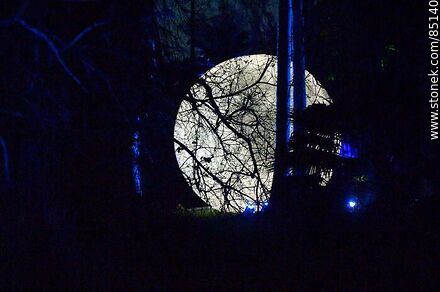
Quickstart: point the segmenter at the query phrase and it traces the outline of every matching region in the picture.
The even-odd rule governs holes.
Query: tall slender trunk
[[[303,135],[305,130],[304,127],[299,120],[294,117],[306,108],[306,98],[305,75],[305,64],[304,41],[304,29],[303,6],[303,0],[293,0],[292,11],[293,33],[293,106],[294,122],[292,131],[293,139],[300,139]],[[299,161],[296,166],[295,164],[292,170],[294,175],[298,178],[305,177],[306,173],[305,165]],[[297,179],[296,182],[301,182],[301,179]],[[298,143],[302,143],[300,140]],[[302,186],[296,186],[300,188]]]
[[[303,5],[303,0],[293,0],[292,10],[293,34],[293,86],[293,110],[296,112],[303,111],[306,107],[306,98],[305,75],[305,63],[304,40],[304,28]],[[296,123],[294,126],[294,133],[296,134],[301,131],[302,128],[300,124]]]
[[[288,146],[290,138],[290,127],[289,117],[291,101],[291,95],[290,84],[292,72],[292,65],[291,60],[292,54],[292,44],[291,40],[292,28],[292,19],[291,0],[279,0],[279,7],[278,43],[278,58],[277,62],[278,66],[277,89],[277,106],[276,129],[276,142],[275,157],[274,176],[272,192],[274,196],[275,201],[279,198],[284,197],[286,192],[286,179],[288,168]]]
[[[274,180],[272,191],[276,200],[287,196],[288,189],[287,178],[288,174],[291,170],[288,163],[289,147],[288,147],[292,134],[298,135],[302,130],[301,124],[292,125],[289,116],[292,111],[299,112],[305,109],[306,105],[305,72],[304,39],[303,0],[280,0],[279,5],[278,49],[278,71],[277,94],[276,142]],[[295,174],[303,175],[303,171],[299,165],[292,169]],[[293,91],[290,87],[293,78]]]

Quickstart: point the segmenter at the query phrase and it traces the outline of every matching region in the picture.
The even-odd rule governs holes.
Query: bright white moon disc
[[[206,203],[215,209],[226,212],[242,212],[246,207],[260,209],[269,198],[273,176],[276,118],[276,90],[277,70],[276,57],[268,55],[261,54],[238,57],[222,62],[206,72],[201,78],[205,84],[195,84],[179,108],[174,131],[176,157],[183,175],[196,194]],[[318,103],[328,105],[331,101],[327,93],[310,73],[306,72],[307,106]]]

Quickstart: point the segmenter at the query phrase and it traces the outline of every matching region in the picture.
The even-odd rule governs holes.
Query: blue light
[[[132,170],[133,172],[133,176],[135,188],[136,193],[141,196],[143,195],[142,188],[141,173],[139,165],[135,163]]]
[[[141,168],[139,163],[139,159],[141,154],[140,150],[141,142],[139,141],[140,137],[140,136],[139,132],[134,132],[132,136],[134,141],[131,147],[133,157],[132,166],[132,172],[134,183],[136,193],[140,196],[144,195],[143,194],[142,187],[142,175]]]
[[[134,139],[131,149],[132,149],[133,157],[137,160],[140,156],[140,144],[141,142],[139,140],[140,136],[139,132],[135,132],[133,135],[133,139]]]
[[[357,150],[348,143],[343,141],[342,141],[340,150],[339,155],[345,158],[357,158],[358,156]]]
[[[261,210],[261,212],[265,212],[268,208],[269,204],[266,200],[266,202],[263,202]]]
[[[357,210],[361,208],[361,205],[359,199],[356,197],[352,197],[347,201],[346,206],[350,212],[356,211]]]
[[[251,203],[246,206],[243,212],[243,213],[245,216],[249,216],[260,212],[265,212],[268,208],[269,204],[267,201],[263,201],[265,202],[262,202],[257,205],[255,204],[257,203]]]
[[[245,210],[243,212],[244,215],[247,216],[252,215],[256,212],[256,208],[252,206],[246,206]]]
[[[133,156],[136,160],[137,159],[140,157],[140,148],[139,150],[140,143],[139,141],[135,141],[132,146],[132,150]]]
[[[246,207],[244,212],[249,212],[254,213],[255,212],[255,208],[253,207],[248,206]]]

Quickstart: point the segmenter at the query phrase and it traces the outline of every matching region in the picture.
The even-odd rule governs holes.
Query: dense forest
[[[291,165],[307,165],[307,175],[293,176],[286,180],[287,198],[277,201],[265,212],[230,214],[224,211],[243,209],[238,205],[205,214],[193,212],[208,205],[182,174],[175,156],[177,147],[174,131],[180,105],[186,101],[203,119],[201,101],[194,101],[194,84],[209,93],[205,72],[227,60],[250,55],[279,56],[279,0],[136,0],[130,1],[47,1],[3,1],[0,5],[0,89],[0,226],[1,286],[8,291],[36,289],[77,290],[236,290],[240,289],[271,290],[313,289],[368,290],[403,287],[425,290],[437,278],[439,193],[438,153],[428,138],[428,114],[424,99],[428,91],[428,44],[426,34],[424,4],[417,1],[349,0],[323,0],[303,1],[305,66],[333,100],[327,107],[317,104],[288,117],[310,130],[288,145],[295,153],[286,158]],[[235,120],[219,115],[218,122],[231,129]],[[329,150],[327,154],[304,147],[314,142]],[[332,179],[324,184],[321,170],[332,170]],[[255,148],[260,145],[248,140],[234,128],[232,132]],[[331,155],[335,139],[339,141],[338,155]],[[216,109],[213,94],[207,106]],[[263,164],[269,154],[254,161]],[[262,197],[268,198],[269,189],[264,189]],[[329,133],[326,139],[315,133]],[[274,135],[263,131],[261,137]]]

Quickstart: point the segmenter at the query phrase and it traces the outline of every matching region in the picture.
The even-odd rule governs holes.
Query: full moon
[[[277,61],[275,56],[259,54],[234,58],[220,63],[201,76],[201,81],[193,85],[181,104],[177,115],[174,132],[175,149],[177,161],[184,177],[195,193],[207,204],[217,210],[224,212],[243,212],[247,207],[258,211],[268,201],[272,184],[275,146]],[[311,74],[306,71],[306,84],[307,106],[314,104],[330,104],[331,100],[327,92]],[[322,173],[321,178],[328,179],[328,174]]]

